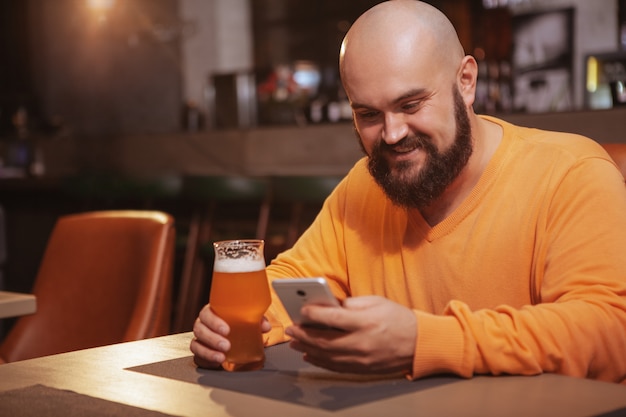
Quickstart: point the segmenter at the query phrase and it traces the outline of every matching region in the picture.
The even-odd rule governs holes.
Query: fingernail
[[[224,352],[228,350],[228,343],[224,341],[222,341],[218,343],[218,348],[219,350]]]
[[[226,326],[219,326],[217,330],[218,330],[219,334],[224,335],[224,337],[227,333],[227,329]]]
[[[289,328],[285,329],[285,334],[289,336],[293,336],[293,332],[291,328],[292,327],[287,327]]]

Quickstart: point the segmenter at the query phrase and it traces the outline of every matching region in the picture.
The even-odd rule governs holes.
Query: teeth
[[[394,148],[394,151],[398,153],[407,153],[412,151],[416,149],[416,147],[413,147],[409,148]]]

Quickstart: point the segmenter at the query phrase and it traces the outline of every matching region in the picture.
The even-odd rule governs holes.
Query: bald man
[[[326,276],[335,295],[342,300],[342,307],[307,306],[301,310],[304,318],[333,327],[332,331],[292,324],[275,296],[261,327],[268,345],[287,341],[310,363],[339,372],[368,373],[403,373],[412,379],[440,373],[470,377],[477,374],[507,374],[528,375],[549,372],[623,383],[626,379],[626,233],[626,191],[620,171],[597,143],[581,136],[518,127],[492,117],[475,115],[473,109],[478,64],[473,57],[465,55],[451,23],[437,9],[416,0],[393,0],[376,5],[357,20],[344,38],[340,55],[340,74],[352,107],[355,130],[366,156],[359,160],[327,200],[316,220],[291,249],[278,256],[267,269],[269,281],[287,277]],[[199,366],[218,368],[229,348],[228,325],[207,306],[199,313],[190,347]]]

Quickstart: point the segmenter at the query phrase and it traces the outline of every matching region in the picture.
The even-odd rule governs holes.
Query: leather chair
[[[601,144],[614,161],[626,179],[626,143],[605,143]]]
[[[114,210],[91,212],[63,216],[58,219],[47,244],[33,288],[37,301],[37,312],[18,319],[0,346],[0,361],[10,362],[86,348],[164,335],[169,333],[171,310],[173,263],[175,237],[174,220],[170,215],[155,211]]]

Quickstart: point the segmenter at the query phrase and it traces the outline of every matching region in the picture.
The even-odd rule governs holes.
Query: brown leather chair
[[[605,143],[601,144],[614,161],[626,179],[626,143]]]
[[[115,210],[92,212],[63,216],[56,223],[48,242],[33,289],[37,299],[37,313],[19,318],[0,346],[0,361],[10,362],[74,350],[168,334],[170,326],[174,245],[175,232],[173,218],[165,213],[154,211]]]

